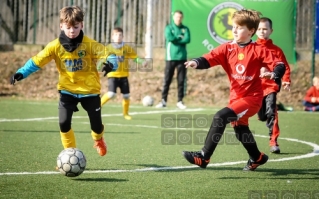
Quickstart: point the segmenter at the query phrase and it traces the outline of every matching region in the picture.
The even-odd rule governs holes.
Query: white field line
[[[83,172],[85,173],[113,173],[134,172],[142,172],[153,171],[172,170],[176,170],[187,169],[198,168],[198,166],[194,165],[190,165],[192,166],[185,166],[163,167],[151,167],[139,169],[133,169],[127,170],[123,169],[119,170],[87,170]],[[300,143],[308,145],[312,147],[313,147],[313,152],[306,154],[298,156],[282,158],[278,159],[271,159],[267,161],[269,162],[279,162],[291,160],[295,160],[300,159],[313,157],[319,155],[319,145],[313,143],[300,140],[291,138],[279,138],[281,139]],[[44,171],[40,172],[12,172],[0,173],[0,176],[7,175],[45,175],[56,174],[60,174],[60,172],[54,171]],[[214,163],[207,165],[207,167],[228,166],[232,165],[243,164],[247,162],[246,160],[244,161],[227,162],[219,163]],[[254,135],[258,137],[268,138],[267,136],[261,135]],[[155,126],[151,126],[152,129]],[[147,126],[143,126],[146,127],[147,129]]]
[[[85,173],[113,173],[134,172],[141,172],[154,171],[171,170],[190,169],[194,168],[198,168],[198,166],[194,165],[190,165],[192,166],[186,166],[164,167],[151,167],[139,169],[123,170],[125,169],[117,170],[89,170],[83,172]],[[313,143],[300,140],[291,138],[279,138],[281,139],[300,143],[308,145],[312,147],[313,147],[313,152],[306,154],[298,156],[284,158],[276,159],[271,159],[267,161],[269,162],[279,162],[291,160],[295,160],[300,159],[313,157],[319,155],[319,145]],[[45,171],[41,172],[14,172],[0,173],[0,177],[2,175],[43,175],[56,174],[60,174],[60,172],[54,171]],[[246,160],[244,161],[229,162],[219,163],[213,163],[206,166],[208,167],[228,166],[232,165],[243,164],[247,162]],[[268,138],[267,136],[261,135],[254,135],[258,137]]]
[[[43,107],[44,106],[54,106],[58,107],[58,100],[56,103],[36,102],[32,102],[16,101],[3,101],[1,102],[0,100],[0,103],[6,103],[15,104],[32,105],[38,105]],[[123,106],[119,104],[109,104],[106,106],[104,107],[109,107],[120,108]],[[143,108],[141,107],[143,106],[134,105],[130,105],[130,108]],[[142,107],[144,108],[151,108],[153,107]]]
[[[110,173],[131,172],[140,172],[153,171],[170,170],[189,169],[193,168],[197,168],[199,166],[193,165],[189,166],[185,166],[165,167],[151,167],[139,169],[123,170],[88,170],[83,173]],[[285,140],[305,144],[313,147],[313,152],[302,155],[291,157],[282,158],[276,159],[271,159],[267,162],[277,162],[307,158],[313,157],[319,155],[319,145],[314,143],[301,140],[292,138],[278,138]],[[43,171],[41,172],[12,172],[0,173],[0,177],[2,175],[38,175],[61,174],[56,171]],[[246,161],[227,162],[221,163],[214,163],[207,165],[208,167],[227,166],[241,164],[248,162]],[[148,128],[154,128],[163,129],[157,126],[139,125],[134,125],[116,124],[108,123],[105,125],[128,126]],[[134,115],[141,114],[147,114],[169,112],[176,112],[176,110],[170,110],[166,111],[155,111],[139,112],[135,112]],[[268,136],[260,135],[253,135],[255,136],[264,138],[268,138]],[[191,111],[199,111],[203,109],[191,109]],[[106,116],[114,116],[114,114],[106,114]],[[185,129],[183,128],[173,128],[176,129]],[[30,120],[33,121],[35,120]]]
[[[181,110],[177,109],[163,110],[152,111],[134,112],[130,112],[130,115],[143,115],[150,114],[167,113],[186,112],[193,112],[205,110],[201,108],[197,108],[195,109],[189,109]],[[12,119],[0,118],[0,122],[14,122],[33,121],[40,121],[58,119],[58,117],[44,117],[42,118],[35,118],[17,119]],[[102,117],[108,117],[119,116],[123,116],[122,112],[118,114],[102,114]],[[73,118],[77,118],[78,119],[83,118],[87,118],[87,116],[73,116]]]

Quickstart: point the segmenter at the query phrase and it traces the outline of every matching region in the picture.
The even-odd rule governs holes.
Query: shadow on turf
[[[79,181],[95,182],[124,182],[128,181],[127,179],[123,179],[111,178],[77,178],[72,180]]]
[[[227,167],[229,166],[222,167],[207,167],[206,169],[202,169],[198,167],[181,169],[165,170],[160,170],[158,171],[165,172],[180,172],[200,170],[206,171],[208,170],[213,172],[214,171],[236,171],[249,174],[250,173],[262,173],[266,172],[271,174],[268,175],[269,178],[280,179],[319,179],[318,169],[272,169],[260,167],[254,171],[242,171],[243,166],[244,168],[244,163],[242,167]],[[218,179],[230,179],[247,178],[247,176],[240,177],[236,176],[232,177],[223,177]],[[307,177],[303,177],[303,175],[312,175],[315,177],[311,178]],[[289,177],[287,175],[291,175],[292,174],[298,175],[298,177]],[[279,177],[281,176],[287,176],[287,177]]]

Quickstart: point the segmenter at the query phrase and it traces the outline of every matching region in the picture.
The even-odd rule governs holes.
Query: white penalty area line
[[[126,169],[112,170],[85,170],[84,173],[114,173],[135,172],[144,172],[155,171],[176,170],[183,170],[187,169],[198,168],[198,166],[196,165],[192,165],[190,166],[186,166],[164,167],[151,167],[138,169],[124,170]],[[267,161],[269,162],[279,162],[293,160],[308,158],[314,157],[319,155],[319,145],[309,142],[291,138],[279,138],[281,139],[289,141],[296,142],[308,145],[312,147],[313,147],[313,152],[298,156],[282,158],[278,159],[271,159]],[[42,172],[12,172],[0,173],[0,176],[9,175],[41,175],[60,174],[60,172],[54,171],[44,171]],[[247,160],[245,161],[228,162],[220,163],[216,163],[208,164],[207,167],[213,167],[228,166],[240,164],[243,164],[247,162]],[[255,136],[264,138],[268,138],[267,136],[261,135],[255,135]],[[150,127],[153,128],[154,126]]]
[[[193,109],[183,109],[185,110],[176,109],[162,110],[150,111],[134,112],[130,112],[130,115],[141,115],[154,114],[165,113],[190,112],[202,111],[206,109],[200,108],[195,108]],[[58,117],[45,117],[41,118],[35,118],[17,119],[12,119],[0,118],[0,122],[16,122],[31,121],[35,121],[54,120],[58,120]],[[102,114],[102,117],[123,116],[122,112],[121,114],[118,114]],[[79,119],[83,118],[87,118],[87,116],[73,116],[73,118]]]

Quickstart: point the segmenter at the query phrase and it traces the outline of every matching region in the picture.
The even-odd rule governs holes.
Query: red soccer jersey
[[[290,77],[290,68],[285,56],[282,50],[278,46],[274,45],[271,39],[266,40],[264,39],[260,39],[258,38],[256,42],[256,43],[266,47],[269,50],[276,56],[281,60],[282,60],[285,65],[286,69],[285,73],[282,79],[283,82],[291,82]],[[279,92],[279,88],[277,84],[272,80],[264,79],[262,79],[262,84],[264,93],[264,97],[265,96],[273,92]],[[273,68],[270,69],[273,70]]]
[[[258,44],[253,42],[241,48],[235,41],[233,41],[221,45],[211,51],[203,56],[209,63],[211,67],[218,65],[222,66],[227,74],[230,81],[230,101],[232,101],[244,97],[249,96],[253,96],[263,98],[263,92],[261,82],[261,80],[259,76],[261,67],[264,66],[269,67],[267,68],[272,69],[278,64],[283,62],[273,55],[270,51]]]
[[[319,98],[319,90],[317,90],[315,86],[313,86],[308,89],[304,98],[305,101],[312,103],[319,103],[319,101],[313,102],[311,100],[312,97]]]

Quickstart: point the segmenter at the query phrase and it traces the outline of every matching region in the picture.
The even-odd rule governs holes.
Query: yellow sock
[[[76,148],[76,144],[74,132],[71,128],[68,132],[64,133],[65,132],[60,132],[60,133],[62,144],[65,149],[68,148]]]
[[[101,106],[102,106],[110,100],[112,98],[109,98],[108,94],[104,94],[101,99]]]
[[[96,132],[92,131],[91,130],[91,135],[93,139],[93,140],[97,141],[95,140],[99,140],[103,137],[104,133],[104,126],[103,124],[103,129],[102,133],[98,134]]]
[[[128,115],[130,100],[128,99],[123,99],[122,103],[123,109],[123,114],[125,119],[130,120],[131,120],[131,116],[129,116],[129,113]]]

